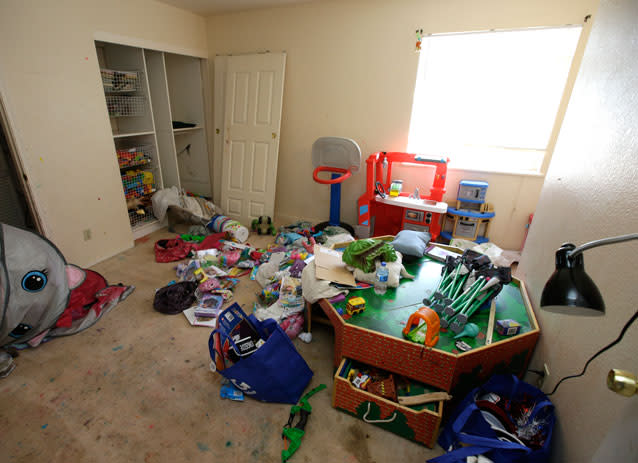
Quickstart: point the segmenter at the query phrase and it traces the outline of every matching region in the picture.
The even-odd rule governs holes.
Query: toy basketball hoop
[[[329,226],[340,226],[346,229],[354,236],[354,229],[348,224],[340,222],[341,183],[351,177],[352,173],[359,170],[361,157],[361,150],[355,141],[347,138],[335,137],[322,137],[315,141],[312,148],[313,176],[314,182],[331,185],[330,210],[330,221],[317,224],[315,228],[318,232]],[[321,172],[328,172],[332,175],[328,179],[318,177]]]

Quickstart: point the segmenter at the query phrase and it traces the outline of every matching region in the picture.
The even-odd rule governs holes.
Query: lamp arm
[[[569,258],[573,259],[575,257],[580,254],[584,251],[595,247],[627,241],[631,240],[638,239],[638,233],[634,233],[632,234],[622,235],[614,237],[606,238],[586,243],[572,250],[569,254]]]

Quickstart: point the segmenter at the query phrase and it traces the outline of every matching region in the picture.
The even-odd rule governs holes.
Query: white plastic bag
[[[182,205],[180,201],[180,193],[177,187],[173,186],[173,187],[160,190],[155,193],[152,197],[152,202],[153,212],[156,218],[161,221],[164,219],[168,207],[172,205],[181,207]]]

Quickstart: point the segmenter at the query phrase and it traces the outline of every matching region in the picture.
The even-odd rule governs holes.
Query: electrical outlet
[[[87,241],[91,239],[92,237],[91,229],[86,229],[82,231],[84,232],[83,233],[84,241]]]

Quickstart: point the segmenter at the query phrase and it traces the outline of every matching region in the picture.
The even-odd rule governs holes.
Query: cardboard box
[[[356,284],[353,273],[346,268],[346,264],[342,260],[342,252],[315,244],[314,251],[316,270],[316,278],[346,285],[353,286]]]
[[[514,320],[510,319],[503,320],[498,320],[496,323],[496,329],[499,334],[504,335],[510,336],[511,335],[515,335],[519,333],[521,327],[520,323]]]

